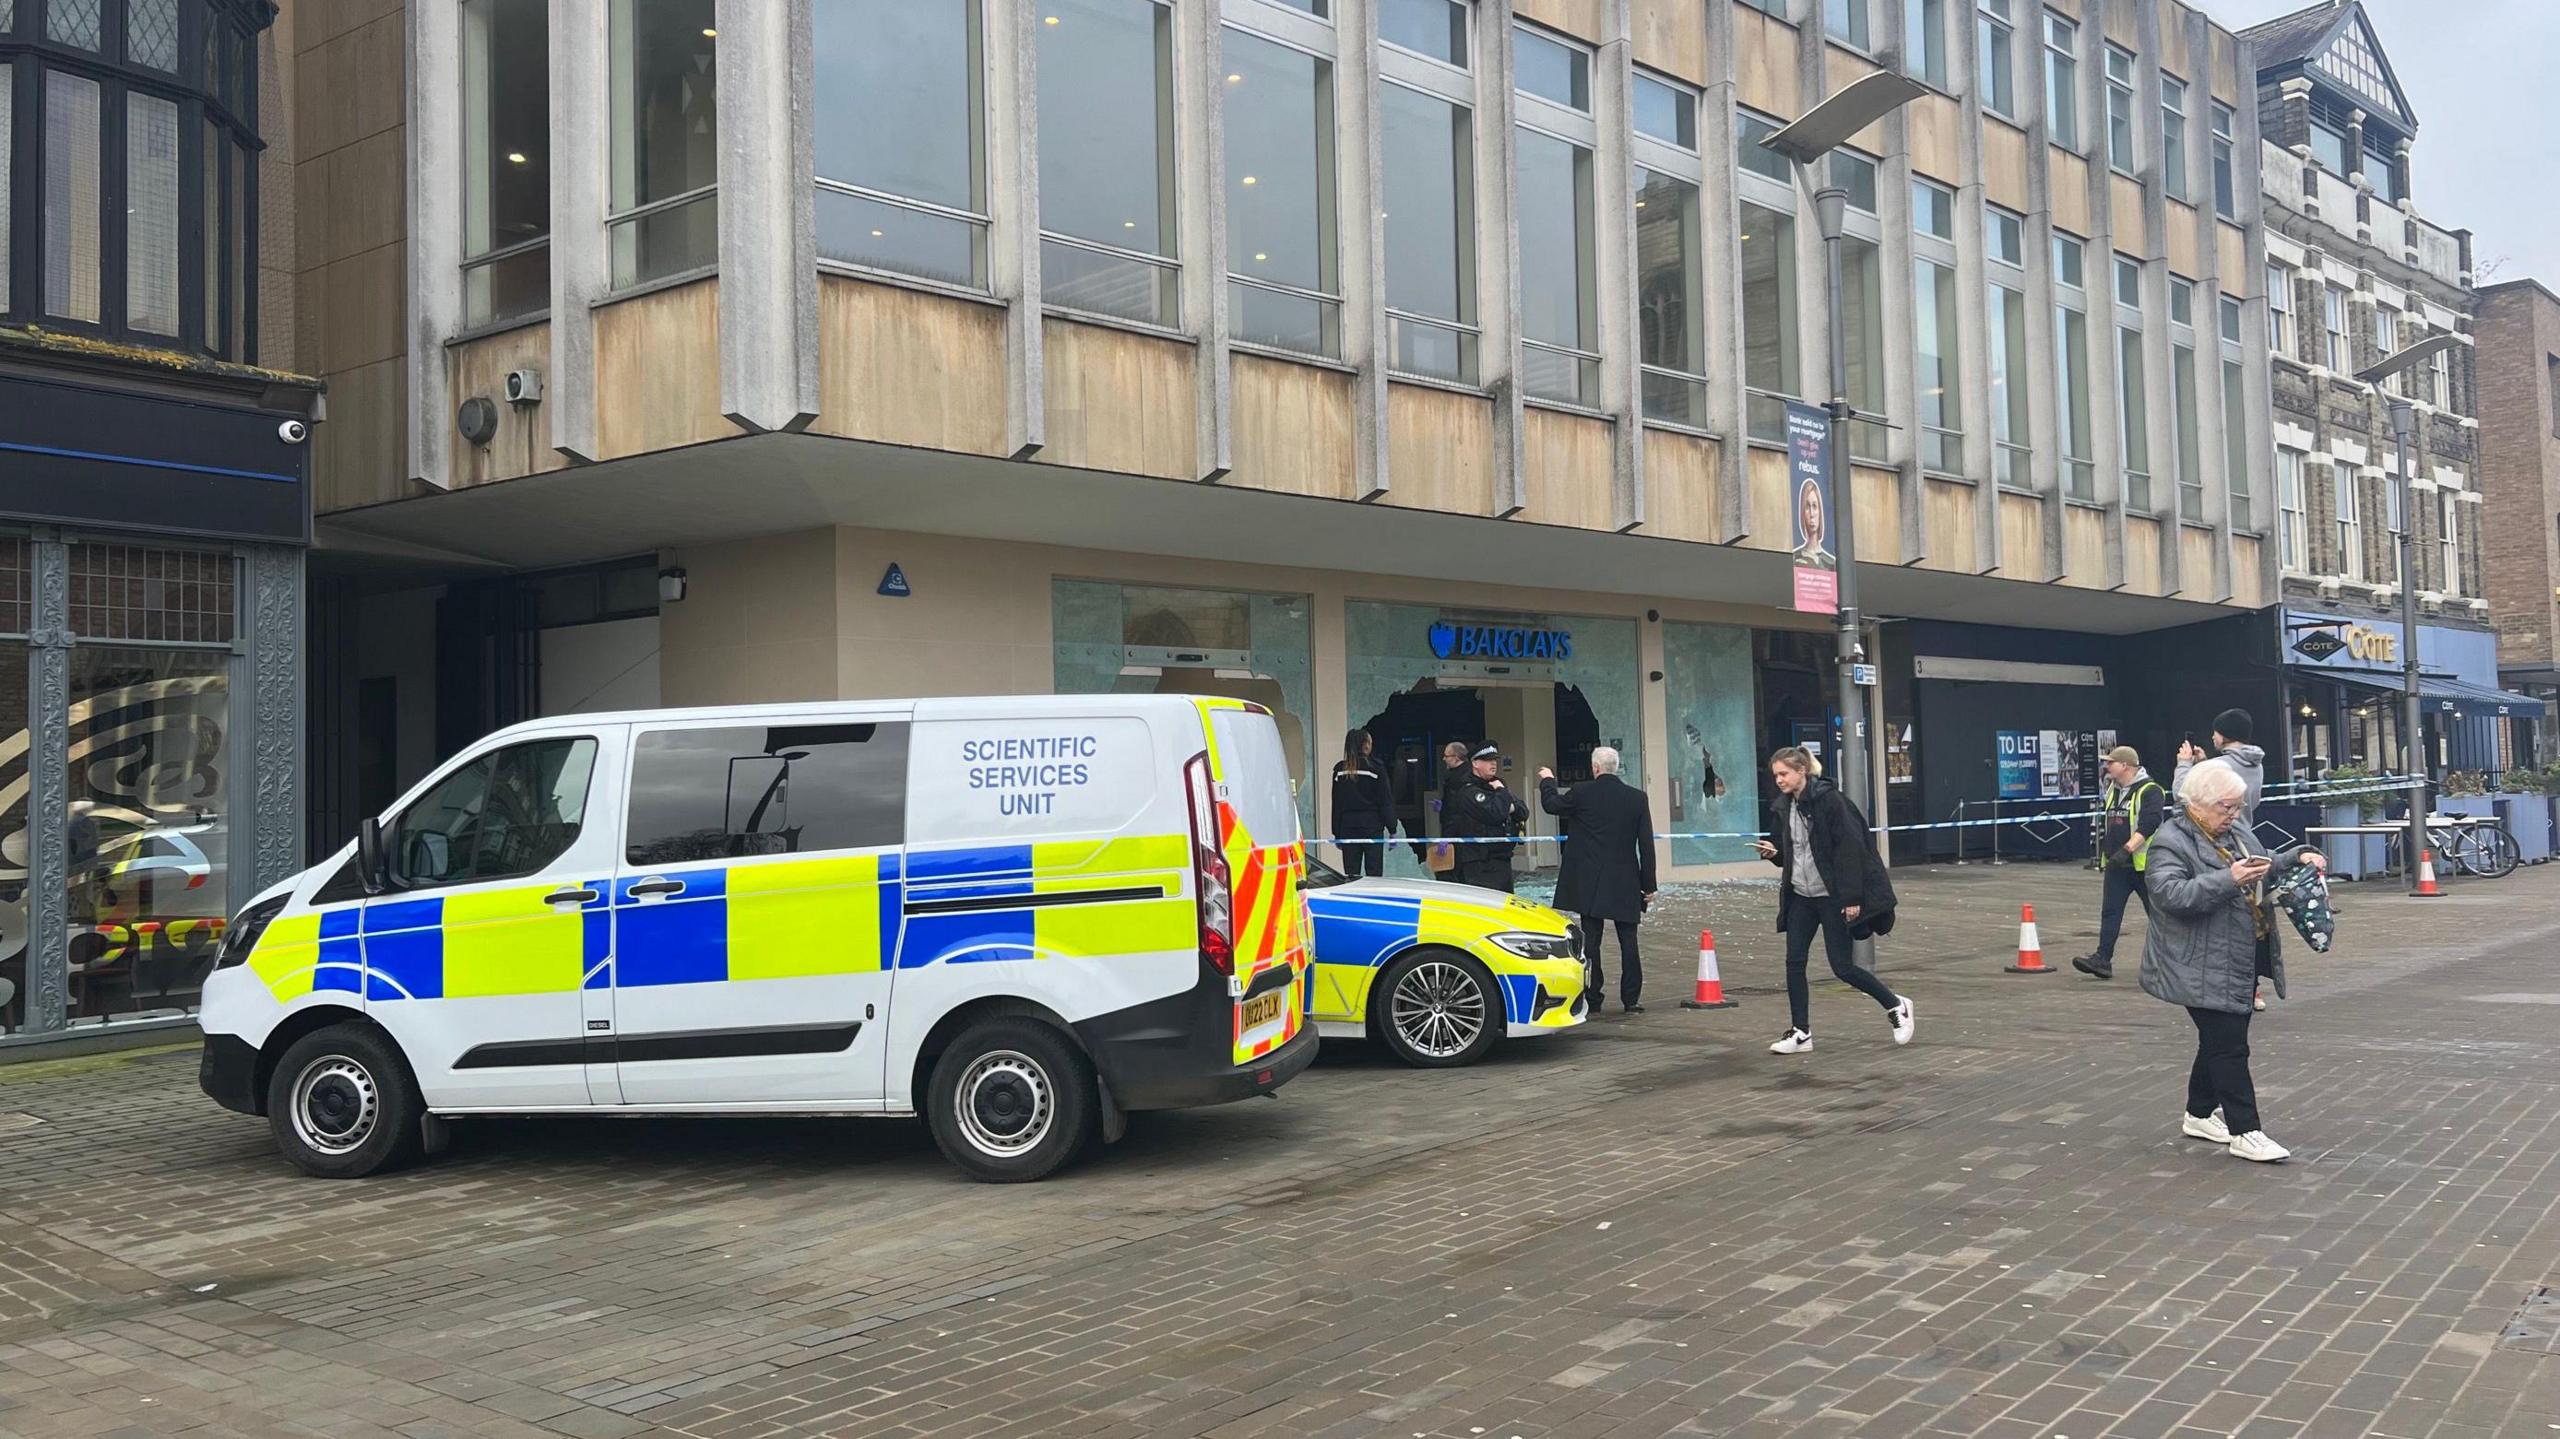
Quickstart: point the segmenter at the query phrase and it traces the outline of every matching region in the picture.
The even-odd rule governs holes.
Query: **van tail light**
[[[1208,756],[1205,752],[1193,756],[1184,767],[1192,839],[1199,923],[1199,949],[1203,961],[1222,974],[1234,974],[1233,898],[1232,874],[1222,848]]]

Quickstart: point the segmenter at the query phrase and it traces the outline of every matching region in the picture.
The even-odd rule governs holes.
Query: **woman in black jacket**
[[[1343,757],[1333,769],[1331,800],[1334,832],[1340,842],[1344,873],[1353,878],[1383,875],[1385,838],[1397,824],[1391,788],[1373,758],[1373,739],[1365,730],[1353,729],[1345,735]]]
[[[1833,975],[1876,1001],[1886,1011],[1896,1045],[1908,1044],[1916,1029],[1913,1006],[1855,963],[1853,939],[1890,932],[1896,900],[1885,867],[1874,846],[1866,819],[1853,803],[1821,775],[1819,763],[1806,748],[1790,746],[1774,753],[1769,770],[1783,797],[1776,841],[1757,841],[1760,854],[1781,869],[1782,883],[1777,929],[1786,936],[1787,977],[1792,1027],[1770,1050],[1790,1055],[1810,1051],[1808,963],[1813,936],[1820,931]]]

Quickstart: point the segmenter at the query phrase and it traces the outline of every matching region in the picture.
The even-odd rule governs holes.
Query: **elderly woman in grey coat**
[[[2274,864],[2242,821],[2247,789],[2239,773],[2225,766],[2198,766],[2187,781],[2180,812],[2163,823],[2150,844],[2147,878],[2153,912],[2140,971],[2141,987],[2154,997],[2186,1008],[2199,1033],[2182,1130],[2187,1136],[2224,1145],[2235,1158],[2278,1163],[2290,1154],[2263,1131],[2248,1063],[2253,994],[2261,976],[2285,995],[2276,907],[2265,882]],[[2292,862],[2320,864],[2318,852],[2305,850]]]

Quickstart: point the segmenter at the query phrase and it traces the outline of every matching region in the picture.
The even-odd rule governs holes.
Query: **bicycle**
[[[2486,878],[2501,878],[2513,872],[2519,864],[2520,848],[2512,835],[2497,821],[2486,820],[2460,828],[2444,841],[2444,851],[2449,861],[2471,875]]]

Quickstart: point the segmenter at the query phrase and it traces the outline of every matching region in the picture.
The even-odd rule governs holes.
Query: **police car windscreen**
[[[1212,721],[1230,802],[1257,846],[1288,844],[1298,839],[1298,820],[1285,750],[1276,723],[1269,715],[1238,710],[1215,710]]]

